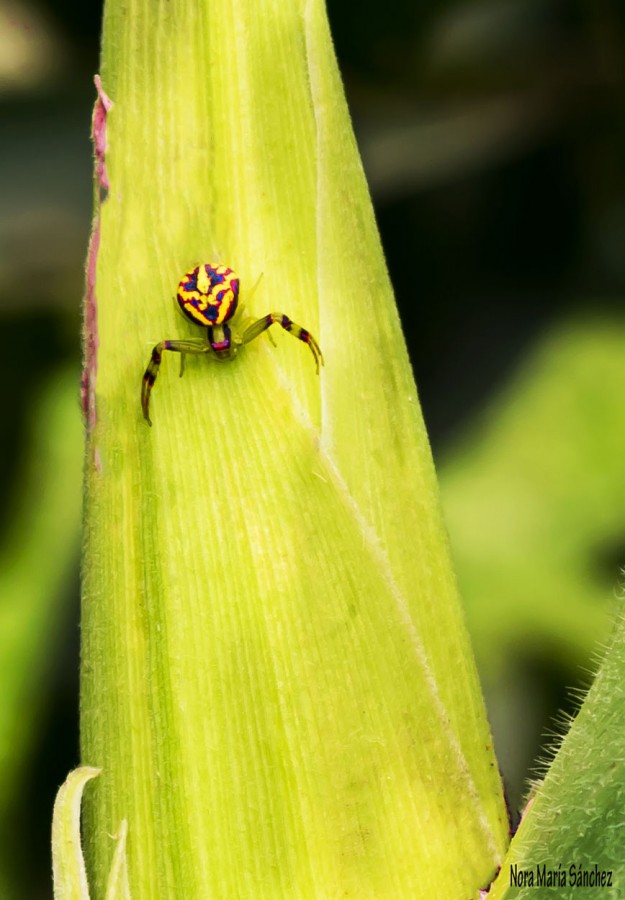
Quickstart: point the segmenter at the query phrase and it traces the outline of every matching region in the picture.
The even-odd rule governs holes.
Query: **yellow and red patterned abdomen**
[[[177,301],[183,313],[196,324],[205,327],[219,325],[229,320],[234,314],[238,305],[239,278],[231,269],[222,265],[208,263],[199,265],[184,275],[178,286]]]

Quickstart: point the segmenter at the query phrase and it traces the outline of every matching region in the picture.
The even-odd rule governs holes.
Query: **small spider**
[[[318,373],[319,363],[323,364],[323,356],[315,338],[308,332],[282,313],[272,312],[255,321],[243,330],[241,334],[233,333],[227,323],[233,318],[237,309],[239,290],[239,278],[232,270],[222,265],[207,263],[198,266],[187,272],[179,283],[176,298],[182,312],[195,324],[205,329],[205,339],[165,340],[155,346],[142,381],[141,403],[144,417],[150,426],[149,407],[150,394],[157,376],[162,359],[163,351],[167,350],[181,353],[180,377],[184,372],[185,354],[211,354],[220,360],[232,360],[238,351],[239,345],[249,343],[274,324],[278,324],[295,337],[308,345],[313,355]]]

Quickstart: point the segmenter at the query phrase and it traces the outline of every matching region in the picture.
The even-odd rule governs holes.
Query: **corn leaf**
[[[323,4],[314,0],[252,0],[162,4],[109,0],[105,15],[102,78],[104,92],[95,116],[98,190],[108,190],[95,224],[88,274],[86,403],[91,424],[87,450],[87,530],[84,568],[82,758],[103,770],[89,807],[87,832],[98,895],[102,895],[112,849],[104,834],[123,818],[128,820],[128,878],[135,897],[469,896],[491,877],[506,847],[507,823],[498,774],[450,562],[428,442],[335,61]],[[152,396],[152,429],[141,419],[140,378],[157,341],[199,336],[174,310],[175,285],[189,266],[219,260],[239,272],[248,317],[282,311],[319,338],[326,364],[319,378],[307,347],[276,327],[275,346],[262,336],[227,364],[190,356],[181,381],[175,356],[166,352]]]

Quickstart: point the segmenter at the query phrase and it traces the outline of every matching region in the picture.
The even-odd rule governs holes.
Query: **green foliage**
[[[535,897],[541,871],[557,873],[565,882],[555,881],[558,896],[565,900],[580,897],[621,898],[625,889],[625,860],[623,854],[623,831],[625,827],[625,758],[622,751],[625,741],[625,620],[620,617],[602,666],[588,695],[516,836],[492,892],[492,900]],[[534,886],[513,886],[522,883],[514,880],[510,869],[531,874]],[[590,881],[598,873],[603,882]]]
[[[4,851],[0,856],[0,897],[12,896],[13,821],[41,720],[45,713],[45,683],[66,613],[67,583],[73,572],[79,547],[81,492],[81,426],[77,398],[77,372],[73,369],[55,372],[49,379],[33,412],[32,435],[15,495],[10,529],[0,555],[0,671],[2,675],[2,701],[0,709],[0,842]]]
[[[480,663],[490,683],[506,678],[526,653],[574,666],[590,658],[607,638],[614,597],[601,564],[617,566],[608,553],[622,538],[622,511],[624,502],[625,414],[619,391],[613,389],[625,379],[625,328],[621,320],[594,315],[555,326],[463,442],[459,443],[442,471],[443,496]],[[619,619],[598,675],[543,782],[535,787],[534,798],[488,898],[521,898],[548,895],[574,898],[581,895],[603,897],[621,897],[625,878],[621,839],[625,820],[625,765],[622,749],[625,738],[624,622]],[[583,883],[596,869],[606,873],[604,885],[590,888]]]
[[[617,573],[616,551],[622,547],[625,482],[622,475],[625,452],[625,408],[616,386],[625,380],[625,325],[619,319],[586,316],[555,326],[483,415],[440,468],[444,506],[480,668],[490,682],[506,676],[522,652],[547,653],[550,658],[573,671],[580,661],[589,659],[599,643],[607,637],[614,598],[611,581]]]

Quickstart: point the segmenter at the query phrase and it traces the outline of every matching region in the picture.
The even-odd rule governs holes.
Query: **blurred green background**
[[[625,72],[625,7],[617,0],[360,0],[327,0],[332,29],[441,480],[444,509],[501,765],[514,813],[550,742],[591,677],[621,596],[625,543]],[[78,759],[77,727],[81,432],[78,398],[80,309],[92,197],[89,129],[98,59],[100,3],[0,1],[0,291],[2,440],[0,444],[0,680],[0,898],[51,897],[48,840],[53,793]],[[137,389],[145,362],[137,359]]]

